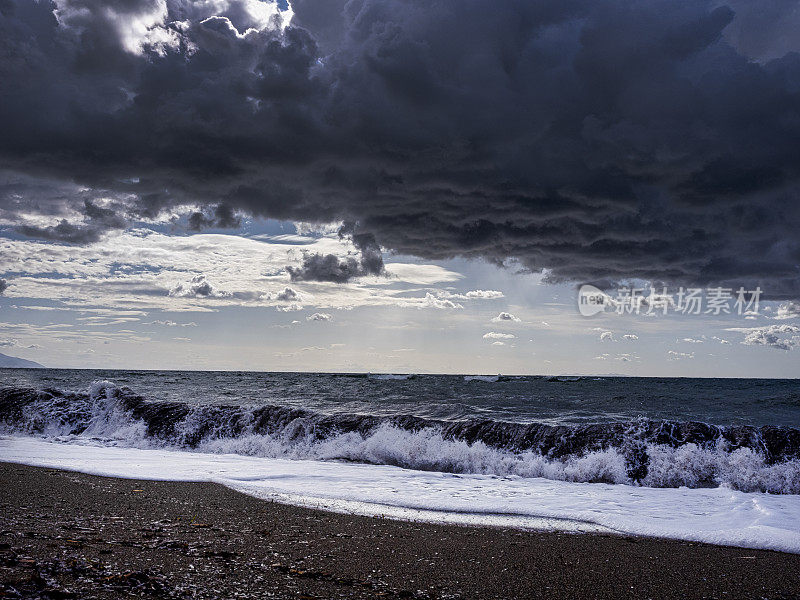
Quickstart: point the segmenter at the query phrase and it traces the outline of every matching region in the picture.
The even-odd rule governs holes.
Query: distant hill
[[[6,355],[0,353],[0,368],[45,368],[44,366],[36,362]]]

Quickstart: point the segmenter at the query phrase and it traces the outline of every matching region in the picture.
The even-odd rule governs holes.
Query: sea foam
[[[109,382],[95,382],[86,394],[71,394],[52,390],[0,389],[0,422],[5,433],[29,435],[66,442],[148,449],[169,448],[203,453],[232,454],[261,458],[390,465],[418,471],[544,479],[569,482],[605,483],[658,488],[692,488],[725,487],[742,491],[800,495],[800,459],[796,458],[795,430],[763,432],[753,428],[731,431],[706,425],[643,421],[570,428],[493,422],[437,422],[409,417],[387,419],[360,415],[325,415],[277,406],[251,407],[149,402]]]
[[[328,510],[427,521],[573,531],[613,532],[800,553],[800,496],[739,492],[724,486],[713,488],[651,488],[622,485],[581,483],[515,476],[463,475],[406,469],[393,466],[253,457],[239,455],[98,446],[91,438],[65,444],[26,437],[0,438],[0,455],[6,461],[126,478],[217,482],[255,497]]]

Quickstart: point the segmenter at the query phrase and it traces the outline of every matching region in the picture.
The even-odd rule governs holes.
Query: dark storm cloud
[[[336,255],[332,254],[323,255],[318,253],[304,255],[302,267],[286,267],[292,281],[314,281],[338,283],[345,283],[354,278],[362,275],[361,269],[357,260],[352,257],[340,258]]]
[[[411,1],[407,0],[295,1],[295,26],[258,29],[242,2],[228,2],[221,15],[206,14],[210,3],[168,0],[165,27],[155,27],[162,5],[155,0],[116,2],[59,0],[57,17],[48,3],[4,1],[0,7],[0,158],[6,170],[127,198],[126,218],[149,217],[179,205],[206,205],[197,221],[224,205],[230,212],[317,222],[340,220],[359,223],[348,235],[370,237],[370,245],[433,259],[467,256],[501,263],[512,257],[531,270],[547,269],[549,279],[607,281],[636,277],[672,283],[761,285],[770,298],[799,298],[800,58],[800,36],[783,24],[797,3],[771,0],[763,11],[744,1],[664,0],[514,0],[493,4],[475,0]],[[309,255],[293,277],[340,281],[383,267],[371,249],[359,259]],[[26,233],[57,240],[78,241],[92,236],[71,230],[67,221]],[[2,198],[4,214],[32,211],[36,196],[20,189],[13,203]],[[85,212],[85,222],[74,226],[100,232],[107,224]],[[138,38],[118,24],[144,23]]]
[[[781,57],[787,53],[798,50],[798,37],[797,33],[800,28],[800,12],[796,0],[760,0],[756,2],[749,0],[730,0],[729,4],[737,15],[724,34],[744,54],[756,60],[763,61]]]
[[[77,226],[63,218],[57,225],[44,227],[24,225],[17,228],[24,235],[53,241],[77,244],[86,244],[96,242],[109,230],[124,229],[129,223],[112,209],[100,207],[85,199],[83,211],[85,217],[83,222]]]
[[[203,212],[193,212],[188,219],[188,225],[190,230],[197,231],[213,227],[220,228],[239,228],[241,225],[241,217],[234,213],[233,209],[229,206],[222,204],[214,207],[213,214],[209,215]]]
[[[374,235],[366,233],[356,233],[355,224],[349,223],[341,227],[339,231],[339,238],[349,238],[360,254],[358,259],[351,256],[341,258],[333,254],[305,253],[301,267],[286,267],[292,281],[315,281],[339,283],[345,283],[354,278],[364,276],[385,274],[385,268],[380,247],[376,241]]]
[[[0,279],[0,295],[1,295],[7,290],[9,286],[8,282],[4,279]]]

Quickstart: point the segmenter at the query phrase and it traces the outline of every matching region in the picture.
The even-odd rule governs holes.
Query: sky
[[[0,4],[0,266],[0,352],[57,367],[82,368],[497,373],[612,373],[649,376],[800,377],[800,201],[800,9],[795,1],[613,0],[526,1],[262,0],[2,0]],[[577,305],[581,284],[591,284],[612,300],[601,313],[585,317]],[[685,290],[700,290],[700,310],[686,309]],[[759,303],[736,304],[738,289]],[[626,305],[631,288],[646,299]]]

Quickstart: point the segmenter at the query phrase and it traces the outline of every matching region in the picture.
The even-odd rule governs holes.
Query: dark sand
[[[777,598],[800,598],[800,556],[673,541],[602,535],[549,533],[420,524],[327,513],[261,501],[213,484],[124,480],[0,463],[0,597],[84,598],[157,597],[172,598]]]

